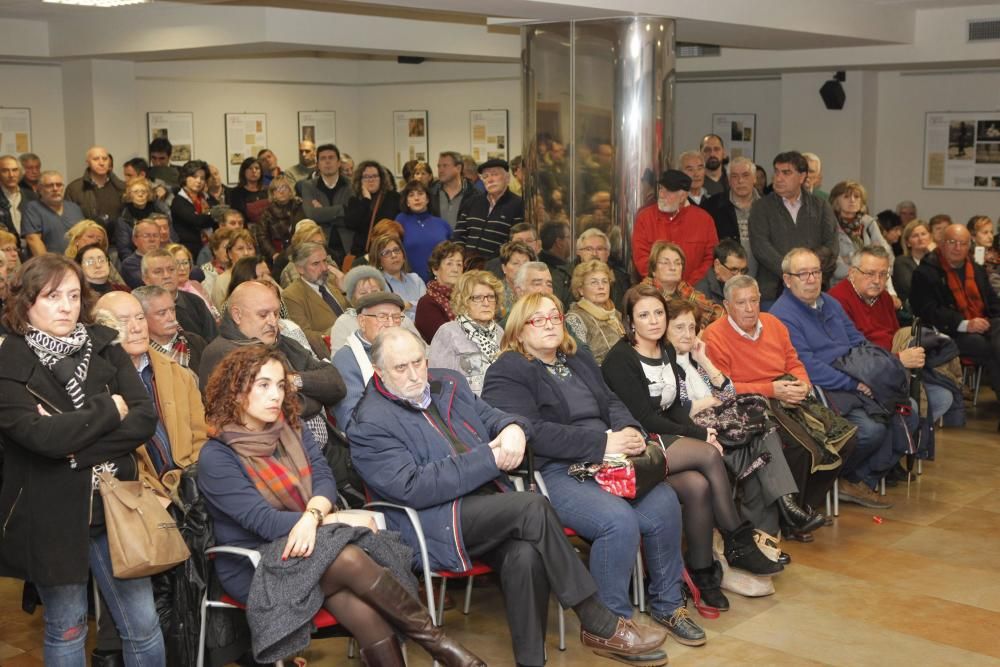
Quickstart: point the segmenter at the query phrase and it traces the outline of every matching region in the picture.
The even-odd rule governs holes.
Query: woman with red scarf
[[[181,244],[187,247],[193,257],[197,257],[202,245],[201,231],[213,228],[215,224],[210,212],[211,205],[205,193],[208,166],[204,161],[194,160],[186,163],[180,168],[179,175],[180,189],[171,204],[171,218]]]
[[[422,337],[429,344],[437,331],[442,325],[455,319],[456,316],[452,308],[451,301],[452,291],[463,271],[464,261],[464,247],[456,242],[444,241],[435,246],[427,262],[434,279],[427,283],[427,291],[417,302],[415,324]]]

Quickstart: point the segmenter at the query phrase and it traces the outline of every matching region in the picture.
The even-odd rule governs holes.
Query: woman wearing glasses
[[[502,356],[488,370],[482,397],[492,407],[530,419],[534,434],[531,444],[537,464],[561,522],[591,543],[589,568],[598,586],[600,599],[616,614],[630,619],[634,612],[629,595],[629,582],[641,541],[649,575],[649,594],[652,618],[665,626],[679,643],[695,646],[706,643],[705,633],[688,614],[681,591],[682,570],[680,506],[675,492],[668,484],[659,484],[634,502],[604,491],[591,477],[581,482],[568,474],[569,465],[582,462],[600,463],[606,455],[636,455],[645,451],[646,439],[640,424],[605,383],[591,354],[579,350],[564,326],[560,303],[546,294],[525,295],[513,306],[505,327]]]
[[[686,260],[683,250],[677,245],[666,241],[658,241],[653,246],[650,252],[647,277],[640,283],[653,286],[663,295],[666,300],[679,299],[691,302],[697,307],[699,325],[703,329],[717,319],[723,316],[725,312],[721,304],[714,303],[704,294],[693,287],[682,279]]]
[[[400,210],[400,195],[392,189],[391,179],[385,177],[386,170],[376,161],[368,160],[360,163],[354,171],[352,182],[354,194],[348,203],[345,215],[345,225],[354,232],[354,236],[351,254],[360,257],[368,251],[371,238],[375,236],[373,232],[376,222],[385,219],[394,219]]]
[[[611,299],[612,288],[615,280],[610,267],[600,260],[589,260],[577,265],[573,273],[570,288],[578,300],[570,306],[566,318],[566,324],[579,341],[587,345],[598,364],[602,363],[607,353],[624,335],[621,316]]]
[[[260,222],[256,227],[256,240],[259,251],[274,260],[289,246],[293,230],[299,221],[305,219],[305,215],[301,199],[295,195],[293,182],[286,177],[282,176],[272,180],[268,188],[268,196],[270,204],[261,216]]]
[[[413,320],[415,316],[415,305],[426,292],[426,285],[419,275],[411,271],[400,237],[392,235],[384,235],[375,238],[371,245],[370,259],[373,265],[382,272],[390,291],[400,296],[403,300],[405,305],[404,310],[406,316]]]
[[[503,285],[492,273],[480,270],[472,270],[461,275],[451,295],[451,303],[456,319],[441,326],[433,338],[429,348],[428,366],[452,369],[461,373],[468,381],[474,393],[481,394],[486,371],[499,355],[503,331],[496,321],[500,301],[503,297]]]
[[[111,265],[107,254],[100,244],[96,243],[82,247],[77,253],[75,259],[82,268],[85,280],[91,290],[100,295],[113,291],[130,291],[127,286],[112,279],[111,274]]]

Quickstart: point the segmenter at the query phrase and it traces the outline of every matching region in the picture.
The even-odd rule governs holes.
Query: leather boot
[[[92,667],[124,667],[124,660],[122,651],[104,651],[96,649],[91,653],[91,663]]]
[[[820,513],[811,513],[803,508],[795,501],[794,494],[787,494],[778,499],[777,504],[780,514],[784,522],[796,532],[811,532],[823,526],[824,524],[824,516]]]
[[[692,583],[699,589],[702,603],[722,611],[727,611],[730,607],[729,601],[721,590],[721,586],[723,575],[721,564],[715,560],[711,566],[699,569],[689,568]]]
[[[445,635],[442,629],[434,625],[428,612],[387,570],[383,570],[379,577],[369,590],[358,596],[373,607],[391,624],[426,650],[433,658],[447,667],[486,667],[486,663],[459,644]]]
[[[405,667],[405,663],[403,657],[400,645],[396,636],[392,635],[366,648],[361,649],[360,654],[362,664],[368,667]]]
[[[782,565],[770,560],[761,552],[753,538],[754,532],[753,526],[749,522],[745,521],[732,531],[724,532],[725,556],[730,567],[745,570],[753,574],[767,576],[776,574],[784,569]]]

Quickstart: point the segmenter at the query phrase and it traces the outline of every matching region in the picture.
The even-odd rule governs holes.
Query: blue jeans
[[[935,422],[951,408],[953,401],[953,395],[950,390],[942,386],[928,383],[924,383],[923,386],[927,395],[929,418],[931,422]]]
[[[566,466],[549,464],[542,472],[552,504],[562,523],[591,544],[589,569],[597,584],[599,598],[613,613],[630,619],[634,610],[627,593],[641,538],[643,542],[645,562],[650,578],[649,594],[652,610],[659,615],[669,615],[683,604],[680,587],[683,567],[681,551],[681,514],[679,502],[673,489],[663,482],[637,502],[633,503],[605,491],[592,479],[580,482],[566,474]]]
[[[844,462],[841,475],[851,482],[863,481],[873,489],[877,485],[880,474],[890,469],[894,463],[893,444],[889,426],[873,419],[861,408],[854,408],[842,416],[858,427],[856,448],[850,458]]]
[[[128,667],[163,667],[166,663],[165,648],[154,603],[151,578],[119,579],[113,576],[106,533],[91,539],[89,554],[91,572],[110,611],[123,642],[123,658]],[[36,586],[44,606],[44,658],[46,667],[85,667],[87,663],[85,651],[88,601],[87,583],[51,586]]]

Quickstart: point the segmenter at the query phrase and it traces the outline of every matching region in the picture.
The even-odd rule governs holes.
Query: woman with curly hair
[[[272,261],[280,255],[283,249],[289,246],[292,233],[297,223],[306,218],[301,199],[295,195],[294,184],[288,177],[280,176],[271,181],[267,191],[270,204],[263,212],[256,228],[256,240],[261,253],[267,255]]]
[[[676,244],[665,241],[657,241],[650,251],[647,276],[641,284],[651,285],[659,291],[667,301],[678,299],[691,302],[698,310],[697,321],[702,329],[725,314],[723,307],[713,302],[704,294],[682,279],[686,263],[686,259],[682,248]]]
[[[400,195],[392,189],[392,181],[383,167],[375,160],[367,160],[360,163],[354,171],[352,182],[354,194],[348,203],[345,215],[345,225],[354,232],[351,253],[356,256],[364,255],[369,250],[370,240],[374,238],[373,228],[377,222],[383,219],[394,219],[400,210]]]
[[[452,291],[463,272],[464,264],[464,248],[461,244],[451,241],[442,241],[431,252],[428,263],[433,279],[427,285],[427,291],[417,302],[415,321],[417,329],[426,342],[430,343],[438,329],[444,324],[456,318],[451,303]]]
[[[612,290],[615,280],[613,272],[609,266],[597,259],[582,262],[574,269],[570,286],[571,292],[578,300],[569,307],[566,317],[566,325],[578,340],[588,346],[598,364],[602,363],[607,353],[625,334],[621,317],[611,298]]]
[[[333,511],[337,493],[333,474],[308,430],[301,426],[291,370],[283,354],[260,344],[236,348],[214,369],[205,388],[206,420],[214,436],[205,443],[200,456],[198,484],[212,518],[216,542],[262,550],[261,572],[256,575],[248,560],[220,554],[214,563],[225,592],[246,605],[252,626],[269,628],[272,622],[293,633],[299,629],[289,626],[286,616],[305,617],[305,627],[322,605],[358,640],[364,664],[396,667],[404,664],[396,630],[415,640],[437,660],[448,666],[485,665],[477,658],[443,634],[414,596],[407,550],[399,551],[398,539],[378,532],[371,518]],[[320,589],[321,595],[302,600],[271,600],[265,605],[258,594],[265,585],[300,590]],[[285,658],[265,652],[304,648],[268,632],[269,643],[254,637],[255,657],[261,660]],[[392,553],[381,565],[366,553]],[[289,559],[303,559],[296,567],[283,563]]]

